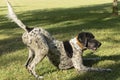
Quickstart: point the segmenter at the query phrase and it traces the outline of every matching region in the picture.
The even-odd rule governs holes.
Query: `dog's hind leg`
[[[41,62],[48,52],[45,50],[46,51],[42,50],[39,50],[35,51],[35,56],[33,60],[28,67],[29,70],[31,74],[35,76],[37,78],[38,78],[42,79],[43,77],[42,76],[38,76],[35,71],[35,66],[40,62]]]
[[[28,58],[25,64],[26,69],[28,66],[32,61],[35,56],[35,52],[29,47],[28,46],[29,54]]]
[[[37,39],[33,40],[33,42],[31,43],[31,46],[30,46],[35,53],[34,57],[30,64],[28,65],[28,69],[31,74],[34,75],[36,78],[43,79],[43,77],[42,76],[39,76],[36,74],[35,67],[38,63],[41,62],[42,60],[48,54],[49,48],[47,42],[44,36],[42,36],[42,34],[41,35],[37,35],[37,38],[35,37]],[[29,60],[29,59],[28,59]],[[29,62],[29,61],[28,62]]]

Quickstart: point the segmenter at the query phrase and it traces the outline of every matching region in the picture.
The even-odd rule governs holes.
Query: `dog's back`
[[[22,38],[23,41],[26,45],[30,45],[31,43],[31,41],[37,41],[35,40],[39,39],[38,35],[39,36],[41,36],[40,39],[42,36],[44,38],[48,45],[50,45],[47,43],[51,43],[54,39],[47,31],[41,28],[34,28],[33,30],[28,33],[27,32],[23,33]]]

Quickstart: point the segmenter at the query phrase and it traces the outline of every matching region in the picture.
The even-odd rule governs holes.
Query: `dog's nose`
[[[98,47],[102,46],[101,45],[100,41],[98,44]]]

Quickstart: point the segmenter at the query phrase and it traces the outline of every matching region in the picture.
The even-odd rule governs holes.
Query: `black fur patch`
[[[69,41],[63,41],[65,51],[66,51],[68,57],[72,58],[73,54],[73,50],[71,44],[70,45]]]
[[[26,27],[27,31],[29,32],[33,30],[35,28],[30,28]]]

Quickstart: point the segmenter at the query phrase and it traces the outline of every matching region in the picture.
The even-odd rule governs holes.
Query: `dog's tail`
[[[13,9],[9,1],[7,0],[6,0],[8,8],[8,16],[7,17],[16,23],[19,27],[23,29],[27,32],[31,31],[31,28],[29,28],[25,25],[24,24],[19,18],[18,20],[18,18],[13,10]]]

